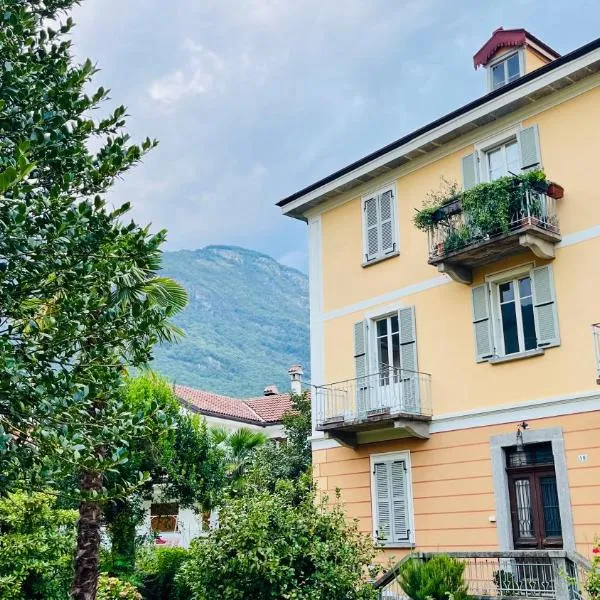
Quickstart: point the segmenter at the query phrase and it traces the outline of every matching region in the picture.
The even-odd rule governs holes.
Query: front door
[[[516,549],[524,549],[561,548],[563,544],[558,494],[552,449],[551,443],[541,443],[506,449],[506,455],[514,545]]]

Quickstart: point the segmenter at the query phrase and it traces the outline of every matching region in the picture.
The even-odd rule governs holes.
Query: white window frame
[[[506,63],[508,59],[518,54],[519,62],[519,77],[522,77],[525,73],[525,60],[523,48],[517,50],[503,54],[490,62],[486,67],[488,72],[488,91],[493,91],[501,89],[509,83],[507,80],[507,70]],[[492,68],[504,62],[505,83],[497,88],[493,88],[493,81]]]
[[[490,318],[491,318],[493,340],[496,351],[496,355],[500,357],[508,357],[520,355],[531,351],[521,350],[517,353],[506,354],[504,344],[504,338],[500,308],[499,285],[511,281],[517,280],[526,276],[531,277],[533,287],[533,280],[532,271],[535,267],[534,263],[527,263],[510,270],[486,276],[486,282],[490,287],[491,296],[490,300],[491,308]],[[523,334],[520,314],[517,310],[517,323],[519,344],[523,338]],[[538,336],[537,327],[536,329],[536,340]]]
[[[376,322],[384,318],[390,317],[398,314],[402,308],[406,308],[409,306],[403,303],[399,303],[386,306],[374,311],[370,311],[364,315],[367,320],[368,350],[367,361],[369,373],[373,374],[378,372],[377,337]]]
[[[478,164],[478,170],[479,182],[490,182],[487,153],[515,139],[519,145],[519,139],[518,134],[523,128],[523,124],[519,123],[501,131],[496,134],[478,142],[475,145],[475,151]],[[520,154],[520,145],[519,152]]]
[[[363,194],[361,198],[361,208],[362,216],[361,220],[362,226],[362,237],[363,241],[362,248],[362,266],[365,267],[389,258],[399,255],[399,225],[397,201],[397,192],[395,183],[389,183],[382,186],[372,189],[367,193]],[[391,205],[392,217],[392,231],[394,238],[395,250],[384,255],[381,246],[382,237],[381,234],[380,209],[379,200],[377,201],[378,219],[378,238],[380,246],[377,255],[369,260],[367,260],[368,250],[367,228],[366,219],[365,202],[375,196],[378,197],[388,191],[392,191],[392,201]]]
[[[409,449],[405,451],[400,451],[370,455],[371,506],[372,534],[374,542],[377,546],[389,548],[413,548],[416,544],[416,539],[414,515],[414,501],[412,481],[412,473],[411,454]],[[376,517],[377,513],[376,490],[376,485],[374,475],[374,466],[376,462],[391,462],[399,460],[405,461],[406,467],[407,504],[408,508],[409,530],[409,540],[406,542],[387,542],[378,540],[376,531],[377,527]]]

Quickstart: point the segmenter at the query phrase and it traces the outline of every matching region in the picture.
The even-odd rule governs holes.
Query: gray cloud
[[[74,16],[78,26],[74,39],[77,55],[92,57],[102,69],[97,82],[111,88],[115,102],[128,104],[132,137],[156,136],[161,145],[111,193],[113,202],[132,200],[135,218],[169,230],[169,248],[196,248],[212,243],[239,244],[268,253],[292,266],[306,268],[305,226],[282,217],[273,202],[484,92],[484,76],[473,71],[471,56],[496,26],[524,26],[563,53],[597,36],[599,8],[589,0],[556,1],[550,12],[542,0],[511,0],[492,4],[466,0],[452,4],[443,0],[176,0],[85,0]]]

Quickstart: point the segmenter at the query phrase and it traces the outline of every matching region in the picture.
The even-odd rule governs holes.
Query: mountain
[[[160,346],[156,351],[153,368],[174,382],[209,391],[239,397],[261,395],[266,385],[276,384],[281,391],[289,389],[288,368],[294,364],[302,364],[308,378],[309,351],[308,278],[303,273],[283,265],[266,255],[246,249],[232,246],[209,246],[200,250],[167,252],[163,256],[163,274],[180,282],[189,293],[189,303],[185,311],[173,319],[187,334],[178,344]]]

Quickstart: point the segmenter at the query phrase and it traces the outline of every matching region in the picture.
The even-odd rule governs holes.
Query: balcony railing
[[[600,384],[600,323],[596,323],[592,325],[593,338],[595,355],[596,369],[596,373],[597,383]]]
[[[450,552],[449,555],[465,563],[464,579],[470,596],[487,599],[513,598],[565,600],[586,600],[582,584],[591,565],[577,554],[563,551],[530,551],[481,552]],[[397,580],[397,576],[404,563],[409,560],[426,561],[433,557],[436,553],[416,553],[407,557],[395,565],[391,570],[374,582],[374,587],[379,590],[379,599],[384,600],[408,600],[407,596]]]
[[[429,418],[431,414],[431,378],[430,374],[389,367],[380,372],[315,388],[316,404],[316,419],[318,428],[324,430],[340,427],[351,427],[389,420],[395,417],[413,417]]]

